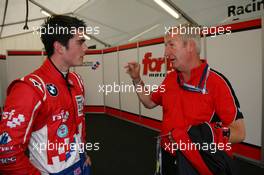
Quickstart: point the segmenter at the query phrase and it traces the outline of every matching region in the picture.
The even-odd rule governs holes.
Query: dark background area
[[[155,138],[159,133],[150,129],[139,126],[135,124],[112,117],[107,115],[101,114],[87,114],[87,134],[88,142],[94,143],[98,142],[100,149],[97,151],[90,151],[87,153],[91,156],[92,162],[92,174],[95,175],[154,175],[155,167],[155,157],[156,139]],[[244,160],[236,159],[236,162],[239,168],[239,175],[264,175],[264,169],[250,163]]]

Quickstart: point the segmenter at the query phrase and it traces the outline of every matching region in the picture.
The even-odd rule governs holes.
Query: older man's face
[[[165,36],[165,55],[169,60],[172,64],[172,67],[177,70],[182,71],[184,71],[188,62],[189,58],[188,51],[186,46],[186,42],[185,44],[180,36],[181,35],[173,35],[169,34]]]

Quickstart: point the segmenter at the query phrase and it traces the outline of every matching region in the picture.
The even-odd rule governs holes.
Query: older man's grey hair
[[[179,26],[171,28],[170,32],[170,36],[172,34],[179,34],[179,35],[182,39],[184,43],[185,44],[186,44],[188,40],[193,40],[195,43],[196,47],[196,51],[198,55],[200,55],[201,49],[201,33],[202,31],[200,27],[196,25],[192,24],[180,24]]]

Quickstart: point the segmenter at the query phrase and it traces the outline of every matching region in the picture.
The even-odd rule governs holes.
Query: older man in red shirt
[[[139,98],[146,108],[150,109],[155,107],[161,105],[163,109],[163,117],[161,135],[166,136],[162,138],[161,142],[162,152],[162,171],[163,175],[176,174],[178,167],[174,162],[177,161],[175,154],[175,143],[178,147],[183,143],[187,145],[192,143],[188,132],[192,126],[207,126],[211,132],[208,132],[207,135],[212,138],[212,143],[219,144],[223,144],[224,151],[231,150],[230,144],[243,141],[245,137],[245,128],[242,114],[239,108],[239,103],[229,81],[223,75],[209,67],[208,63],[200,58],[200,33],[177,33],[175,28],[165,36],[165,55],[172,64],[174,71],[168,73],[161,85],[159,90],[149,95],[148,91],[137,92]],[[208,175],[213,174],[212,169],[210,169],[197,149],[192,149],[187,147],[186,149],[180,149],[181,153],[192,166],[197,174]],[[135,86],[145,86],[140,76],[140,65],[135,62],[130,62],[126,67],[128,73],[131,77]]]

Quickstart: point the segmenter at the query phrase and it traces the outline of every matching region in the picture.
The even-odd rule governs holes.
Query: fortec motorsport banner
[[[146,52],[144,55],[142,62],[143,76],[154,77],[165,77],[166,73],[166,71],[170,71],[172,68],[170,62],[163,57],[153,57],[152,52]]]

